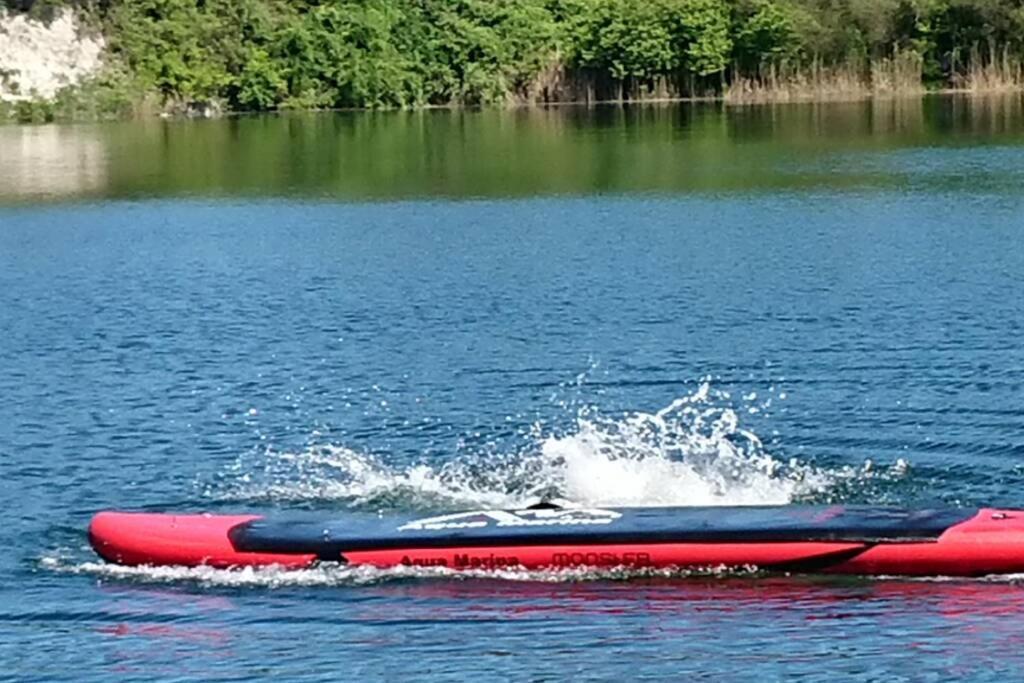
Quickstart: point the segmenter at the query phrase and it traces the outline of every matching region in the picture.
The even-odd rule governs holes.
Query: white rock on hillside
[[[48,23],[33,20],[22,14],[9,14],[0,9],[0,99],[11,101],[35,97],[52,98],[61,87],[78,82],[85,77],[97,72],[101,66],[104,44],[101,37],[81,34],[73,13],[69,10],[61,11]]]

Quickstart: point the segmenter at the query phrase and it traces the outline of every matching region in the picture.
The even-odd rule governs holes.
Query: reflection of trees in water
[[[1019,93],[1007,93],[1007,94],[984,96],[966,96],[953,98],[953,105],[951,109],[951,115],[961,129],[974,133],[997,134],[1019,133],[1021,129],[1021,121],[1024,116],[1024,97]]]
[[[1024,96],[1020,92],[983,95],[950,94],[919,97],[879,97],[846,102],[771,103],[758,105],[729,107],[731,133],[737,137],[766,137],[769,133],[775,137],[789,138],[793,144],[814,145],[819,143],[813,137],[832,138],[834,142],[853,141],[862,136],[893,135],[926,136],[963,133],[1005,134],[1018,132],[1024,112]],[[906,139],[905,144],[914,144],[914,139]]]
[[[952,95],[876,98],[854,102],[767,104],[734,106],[712,103],[403,112],[351,112],[231,118],[217,121],[140,121],[80,126],[0,127],[0,157],[5,175],[0,181],[0,198],[182,196],[321,197],[354,200],[430,197],[517,197],[590,194],[596,192],[675,192],[824,189],[892,186],[913,174],[917,182],[949,184],[969,150],[974,184],[1010,189],[1021,176],[1010,146],[995,152],[994,145],[1017,145],[1024,112],[1024,93],[984,96]],[[916,158],[928,154],[926,165]]]
[[[0,126],[0,157],[4,174],[0,180],[0,198],[29,199],[73,197],[103,191],[107,178],[107,160],[103,141],[87,128],[52,126]]]

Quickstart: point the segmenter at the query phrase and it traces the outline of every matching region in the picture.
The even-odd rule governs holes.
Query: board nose
[[[207,565],[221,567],[245,564],[291,564],[308,563],[303,557],[293,556],[265,558],[237,551],[231,542],[229,533],[232,528],[260,517],[253,515],[237,515],[227,516],[202,514],[182,515],[104,511],[93,516],[88,531],[89,541],[96,552],[107,561],[128,565],[175,565],[188,566]]]

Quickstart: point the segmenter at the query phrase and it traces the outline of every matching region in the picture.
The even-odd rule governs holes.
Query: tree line
[[[233,110],[268,110],[288,108],[409,107],[563,100],[620,93],[636,97],[666,84],[675,95],[721,95],[737,78],[757,78],[781,68],[795,72],[829,65],[869,70],[872,61],[911,54],[920,71],[919,83],[930,88],[950,87],[969,70],[1000,62],[1012,81],[1024,54],[1024,5],[1021,0],[82,0],[71,4],[105,35],[118,92],[148,93],[164,102],[218,102]],[[67,0],[2,0],[9,8],[43,15],[67,4]]]

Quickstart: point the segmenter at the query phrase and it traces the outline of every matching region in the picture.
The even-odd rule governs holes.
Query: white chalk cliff
[[[101,68],[104,45],[102,37],[83,32],[71,10],[60,11],[50,22],[35,21],[23,14],[11,13],[0,10],[0,99],[10,101],[35,98],[51,99],[61,87],[78,83]]]

